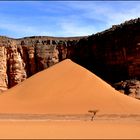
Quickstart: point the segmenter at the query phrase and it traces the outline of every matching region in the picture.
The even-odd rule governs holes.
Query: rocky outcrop
[[[17,41],[12,41],[14,40],[10,41],[6,51],[7,51],[7,68],[8,84],[8,88],[12,87],[17,84],[23,81],[27,78],[26,70],[25,68],[26,62],[24,62],[24,60],[22,56],[22,48],[19,48],[16,42]]]
[[[72,45],[78,41],[81,37],[73,38],[63,38],[43,37],[33,37],[18,39],[13,39],[5,37],[0,37],[0,91],[2,91],[6,90],[23,81],[34,74],[53,65],[66,58],[69,57],[69,53],[68,49],[69,47],[73,47]]]
[[[14,39],[5,37],[0,37],[0,90],[5,90],[23,81],[27,78],[38,72],[55,64],[67,58],[69,58],[93,72],[100,77],[109,83],[112,84],[123,80],[136,78],[140,81],[140,18],[128,21],[124,23],[119,25],[114,25],[109,29],[104,31],[90,36],[80,37],[70,37],[70,38],[38,36],[27,37],[18,39]]]
[[[7,50],[5,46],[5,42],[1,42],[0,47],[0,91],[2,91],[7,90],[8,86],[8,82],[7,69],[7,58],[6,53],[7,55]]]
[[[120,91],[120,92],[135,98],[140,99],[140,81],[135,79],[130,79],[132,80],[127,80],[116,83],[112,86],[114,86],[116,90]]]
[[[93,35],[88,37],[89,38],[82,39],[78,42],[73,56],[73,60],[96,74],[106,81],[111,84],[122,80],[131,79],[135,78],[140,79],[140,18],[137,19],[128,21],[124,23],[119,25],[115,25],[111,28],[102,32]]]

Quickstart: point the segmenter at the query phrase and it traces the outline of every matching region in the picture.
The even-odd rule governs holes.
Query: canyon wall
[[[70,54],[68,48],[73,48],[78,41],[81,37],[72,38],[63,38],[43,37],[33,37],[18,39],[13,39],[1,36],[0,39],[0,91],[2,91],[6,90],[23,81],[34,74],[51,66],[55,64],[64,59],[68,58]]]
[[[138,19],[127,21],[125,23],[118,25],[114,25],[109,29],[104,31],[90,36],[80,37],[71,37],[67,38],[59,37],[35,36],[31,37],[27,37],[19,39],[14,39],[1,36],[0,39],[0,90],[3,91],[14,86],[15,85],[23,81],[27,78],[38,72],[55,64],[67,58],[71,59],[75,62],[83,66],[96,74],[106,81],[111,84],[122,80],[131,79],[135,78],[140,79],[140,19]]]
[[[133,79],[140,79],[140,18],[137,19],[128,21],[124,23],[119,25],[113,25],[112,28],[88,37],[88,38],[81,39],[78,43],[73,56],[73,60],[85,67],[96,74],[109,83],[114,83],[122,80]]]

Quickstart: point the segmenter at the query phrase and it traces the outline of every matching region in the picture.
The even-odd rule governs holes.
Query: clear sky
[[[62,37],[71,36],[77,36],[90,35],[104,30],[109,28],[113,25],[122,23],[126,20],[128,20],[140,17],[140,1],[4,1],[0,1],[0,35],[3,35],[16,38],[28,36],[40,35],[47,36],[64,36]]]

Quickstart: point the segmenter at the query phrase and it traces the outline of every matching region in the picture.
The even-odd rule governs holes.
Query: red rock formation
[[[8,82],[7,69],[7,60],[6,53],[7,55],[7,50],[3,43],[1,41],[0,48],[0,91],[2,91],[7,90],[8,86]]]
[[[27,78],[40,71],[53,65],[66,58],[67,58],[67,42],[73,42],[73,40],[79,41],[80,37],[74,38],[62,38],[42,37],[33,37],[18,39],[13,39],[5,37],[0,37],[0,91],[2,91],[6,90],[23,81]]]
[[[140,44],[139,46],[140,38],[140,18],[137,19],[128,21],[122,24],[113,26],[113,27],[100,33],[90,36],[86,39],[83,39],[78,42],[76,49],[73,56],[73,60],[83,66],[87,68],[99,76],[106,81],[110,83],[118,82],[118,81],[130,79],[135,78],[140,79]]]
[[[9,42],[9,45],[7,49],[7,66],[8,82],[8,87],[12,87],[17,84],[25,80],[27,77],[25,69],[25,65],[26,65],[21,56],[20,52],[18,51],[18,47],[16,43],[17,42],[13,40]]]

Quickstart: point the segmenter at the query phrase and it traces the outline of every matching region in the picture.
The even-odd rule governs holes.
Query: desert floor
[[[13,138],[11,139],[20,138],[24,139],[27,138],[39,139],[44,138],[66,139],[79,138],[84,139],[91,138],[110,139],[123,138],[140,139],[140,101],[128,96],[121,94],[108,84],[100,78],[94,74],[70,60],[64,60],[64,61],[34,75],[23,82],[12,88],[0,95],[0,138]],[[98,111],[93,121],[91,121],[91,116],[90,112],[95,110],[99,110]]]
[[[63,138],[72,139],[72,138],[76,139],[77,138],[92,138],[92,139],[96,138],[105,139],[109,138],[120,139],[124,138],[139,139],[140,137],[140,118],[139,116],[131,117],[119,117],[115,118],[115,117],[110,118],[103,116],[105,117],[96,117],[92,122],[89,118],[84,119],[62,120],[64,119],[58,120],[53,118],[52,120],[36,119],[38,120],[32,119],[16,119],[18,120],[12,119],[1,119],[0,122],[0,138],[29,138],[58,138],[56,139]]]

